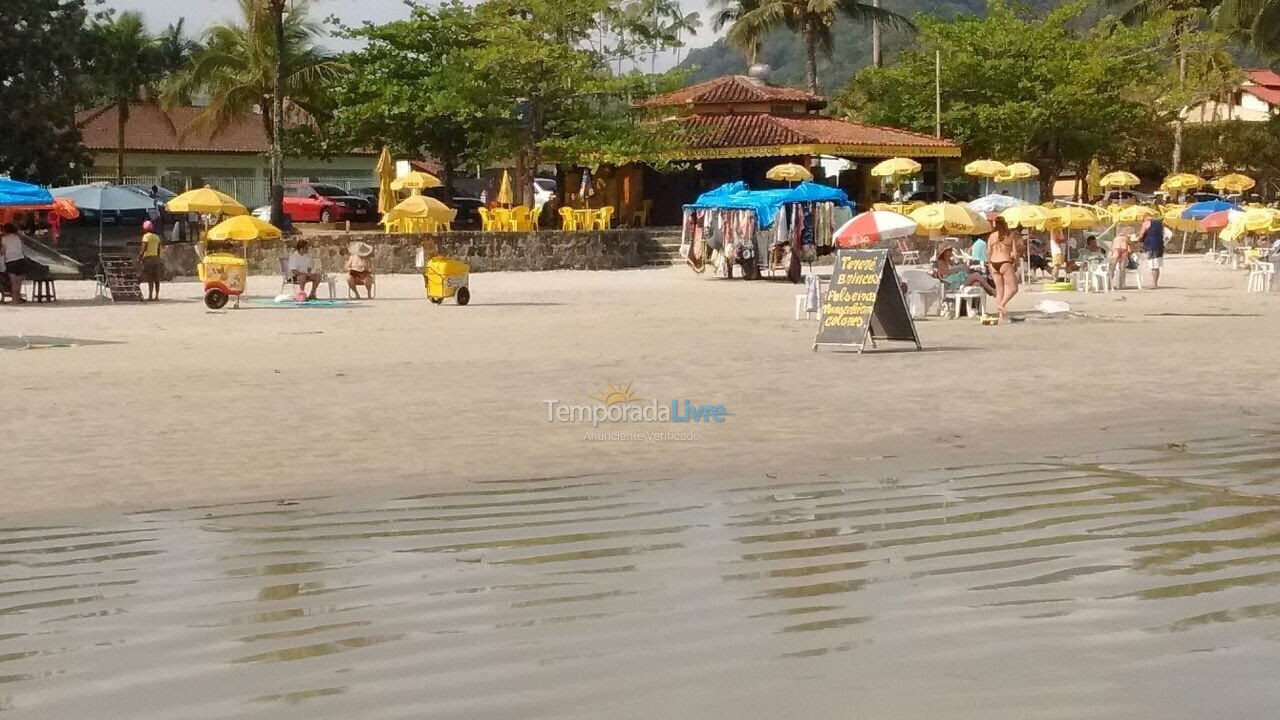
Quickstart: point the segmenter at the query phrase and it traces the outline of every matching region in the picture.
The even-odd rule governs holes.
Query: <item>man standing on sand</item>
[[[1165,248],[1165,230],[1162,218],[1147,218],[1142,224],[1138,233],[1152,276],[1152,289],[1158,289]]]
[[[148,301],[158,301],[162,269],[160,254],[161,237],[154,232],[154,224],[148,220],[143,223],[142,228],[144,232],[141,242],[140,258],[142,267],[142,279],[147,283]]]
[[[288,259],[288,267],[299,292],[305,294],[307,281],[312,283],[311,292],[305,296],[310,300],[315,300],[320,278],[319,273],[314,272],[314,266],[312,258],[308,255],[308,244],[306,240],[301,239],[296,242],[295,250]]]

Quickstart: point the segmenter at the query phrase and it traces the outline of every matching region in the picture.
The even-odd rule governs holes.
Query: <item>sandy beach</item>
[[[93,301],[91,283],[61,283],[58,305],[0,308],[0,337],[11,347],[44,337],[75,339],[76,347],[0,351],[12,410],[0,420],[6,450],[5,475],[22,481],[5,502],[4,515],[108,506],[135,508],[190,503],[346,494],[376,497],[470,480],[636,472],[710,478],[731,474],[781,478],[831,470],[876,474],[970,462],[996,462],[1246,430],[1274,419],[1280,402],[1271,368],[1280,349],[1280,294],[1245,294],[1245,276],[1195,257],[1170,260],[1164,289],[1106,294],[1049,294],[1032,285],[1012,305],[1026,320],[997,327],[933,318],[917,323],[925,352],[898,346],[862,355],[811,348],[816,322],[792,319],[795,286],[784,283],[711,280],[682,268],[613,271],[474,274],[470,307],[426,303],[418,276],[382,276],[375,301],[339,308],[272,307],[277,278],[252,277],[251,298],[240,311],[206,312],[194,282],[168,283],[161,304],[117,305]],[[719,404],[729,413],[724,423],[662,424],[658,431],[687,431],[680,439],[600,440],[589,425],[548,421],[547,401],[587,403],[611,385],[627,387],[641,402]],[[1047,320],[1031,310],[1042,299],[1067,300],[1074,316]]]
[[[1028,293],[1014,301],[1024,320],[999,327],[933,318],[918,324],[926,351],[812,352],[815,322],[792,320],[794,285],[706,280],[685,269],[473,275],[474,305],[429,305],[415,277],[380,277],[378,300],[340,308],[279,308],[260,298],[237,311],[206,313],[193,283],[165,285],[168,301],[138,307],[94,303],[90,285],[63,285],[58,306],[0,309],[0,342],[0,360],[14,409],[0,421],[9,489],[0,519],[0,716],[18,718],[110,717],[273,720],[466,718],[863,717],[890,720],[1265,717],[1280,699],[1274,677],[1279,489],[1274,360],[1280,347],[1280,295],[1245,295],[1242,275],[1190,257],[1168,263],[1168,289],[1093,296]],[[648,423],[634,440],[632,426],[547,421],[547,401],[591,405],[604,392],[628,392],[632,406],[724,407],[724,423]],[[1072,303],[1073,317],[1046,320],[1030,309],[1047,296]],[[265,296],[279,281],[261,276],[250,285]]]

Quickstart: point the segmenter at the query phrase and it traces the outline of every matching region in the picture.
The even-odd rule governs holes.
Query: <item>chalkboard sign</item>
[[[821,300],[819,325],[814,344],[814,351],[821,345],[835,345],[857,347],[860,353],[869,338],[874,348],[877,340],[914,342],[918,350],[921,346],[888,250],[838,250],[830,283]]]

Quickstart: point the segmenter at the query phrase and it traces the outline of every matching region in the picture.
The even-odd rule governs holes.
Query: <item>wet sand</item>
[[[1276,708],[1280,564],[1280,433],[1261,433],[1023,463],[952,468],[875,478],[838,473],[794,483],[725,478],[719,487],[654,476],[647,480],[602,476],[459,484],[367,505],[342,497],[282,505],[270,502],[152,510],[81,524],[11,527],[0,530],[0,717],[241,718],[682,718],[769,717],[1021,720],[1027,718],[1265,718]]]
[[[499,273],[474,275],[472,306],[431,306],[415,276],[381,276],[378,300],[345,309],[281,309],[256,303],[236,312],[206,313],[195,283],[166,284],[167,302],[143,306],[93,303],[91,284],[60,283],[58,306],[0,307],[0,348],[43,336],[105,343],[22,351],[0,350],[10,411],[0,418],[7,476],[23,480],[0,514],[307,496],[319,494],[411,492],[451,480],[521,478],[608,472],[765,478],[832,470],[868,475],[960,463],[1013,461],[1141,442],[1167,442],[1248,428],[1280,410],[1273,363],[1280,354],[1280,295],[1247,295],[1242,274],[1190,257],[1169,261],[1166,290],[1105,295],[1025,293],[1013,305],[1026,313],[1041,299],[1066,299],[1081,316],[1068,320],[1038,319],[996,328],[934,318],[917,324],[927,351],[894,349],[863,355],[811,349],[815,322],[792,320],[795,286],[783,283],[709,280],[681,268],[616,272]],[[628,385],[641,402],[722,404],[730,415],[725,423],[646,425],[642,430],[695,432],[699,440],[597,441],[583,424],[548,422],[546,400],[587,404],[609,384]],[[280,286],[277,278],[254,277],[250,289],[267,296]]]

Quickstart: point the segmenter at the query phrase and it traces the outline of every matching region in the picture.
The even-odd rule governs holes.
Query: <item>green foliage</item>
[[[346,57],[347,70],[335,84],[330,99],[336,110],[323,138],[312,139],[330,153],[344,148],[386,145],[403,154],[436,156],[449,174],[463,164],[511,161],[530,171],[544,161],[593,164],[656,157],[669,148],[666,141],[637,120],[630,104],[655,90],[655,78],[637,73],[620,76],[609,71],[607,55],[578,41],[603,35],[610,13],[606,0],[490,0],[472,8],[458,1],[435,8],[415,7],[409,20],[345,30],[344,35],[366,42],[364,48]]]
[[[17,179],[50,184],[68,183],[79,179],[90,159],[82,145],[74,117],[75,111],[90,98],[89,76],[92,39],[88,29],[90,13],[84,0],[3,0],[0,4],[0,27],[7,29],[0,34],[0,133],[0,172],[7,172]]]
[[[202,132],[217,132],[237,118],[259,111],[268,135],[274,141],[270,113],[275,82],[276,53],[274,27],[268,0],[239,0],[242,17],[241,24],[214,24],[204,34],[202,46],[197,48],[188,67],[170,77],[164,88],[163,99],[168,105],[178,105],[191,95],[201,95],[208,102],[191,129]],[[343,67],[315,43],[322,30],[308,16],[308,0],[297,0],[286,5],[285,17],[284,88],[286,117],[295,124],[313,123],[326,116],[330,107],[326,87]]]
[[[960,142],[968,156],[1029,160],[1041,168],[1043,183],[1049,183],[1065,168],[1083,168],[1093,156],[1105,160],[1123,157],[1170,119],[1179,102],[1173,99],[1167,54],[1159,51],[1170,27],[1155,20],[1133,28],[1105,22],[1081,33],[1071,27],[1083,5],[1066,6],[1041,18],[1021,16],[1003,5],[993,2],[985,18],[963,17],[948,21],[921,16],[919,48],[903,52],[892,67],[861,71],[836,101],[837,110],[870,122],[932,132],[935,120],[934,81],[934,50],[942,51],[942,133]]]

